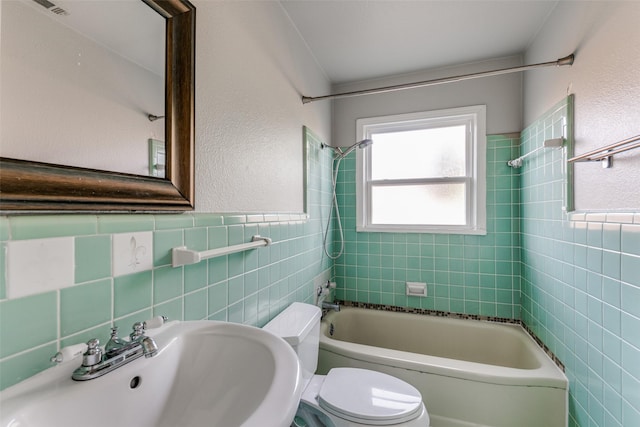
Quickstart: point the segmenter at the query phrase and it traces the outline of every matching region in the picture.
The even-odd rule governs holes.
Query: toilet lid
[[[408,383],[389,375],[374,371],[352,368],[335,368],[330,370],[323,383],[318,396],[318,403],[322,408],[339,417],[356,422],[378,425],[389,425],[411,420],[421,414],[422,400],[420,392]]]

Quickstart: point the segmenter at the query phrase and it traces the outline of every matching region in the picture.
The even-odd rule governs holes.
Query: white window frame
[[[373,184],[394,185],[392,181],[372,181],[371,176],[371,159],[370,150],[357,150],[356,165],[356,229],[360,232],[408,232],[486,235],[486,105],[478,105],[466,107],[359,119],[356,121],[357,131],[357,141],[369,138],[376,133],[405,131],[456,124],[466,124],[469,132],[467,139],[467,153],[468,159],[466,177],[447,177],[416,180],[416,182],[467,182],[466,225],[415,225],[393,224],[371,224],[371,189]],[[412,180],[399,180],[398,185],[406,184]]]

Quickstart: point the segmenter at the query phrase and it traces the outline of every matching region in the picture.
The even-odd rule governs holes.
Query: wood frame
[[[0,158],[0,212],[5,213],[26,213],[69,211],[81,212],[106,211],[183,211],[192,210],[194,206],[194,139],[195,107],[195,7],[186,0],[142,0],[166,19],[165,108],[166,179],[37,162],[5,158]]]

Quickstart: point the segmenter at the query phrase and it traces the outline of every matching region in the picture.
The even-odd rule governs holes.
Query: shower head
[[[359,149],[363,149],[367,147],[372,144],[373,141],[370,139],[365,139],[363,140],[358,142],[350,146],[344,150],[340,149],[341,153],[339,154],[341,157],[345,157],[350,153],[357,148]]]
[[[334,147],[322,144],[322,148],[331,148],[336,154],[337,158],[344,158],[354,150],[357,148],[363,149],[371,145],[374,142],[370,139],[364,139],[350,146],[343,149],[342,147]]]
[[[359,142],[358,143],[358,148],[362,149],[367,147],[371,145],[373,142],[373,140],[369,139],[365,139]]]

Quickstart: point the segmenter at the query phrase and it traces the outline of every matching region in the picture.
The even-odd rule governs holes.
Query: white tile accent
[[[7,245],[7,258],[6,263],[7,279],[6,290],[7,298],[13,299],[60,289],[74,285],[74,268],[75,264],[74,237],[55,238],[9,241]]]
[[[584,221],[586,216],[584,213],[574,212],[570,214],[570,220],[573,221]]]
[[[568,214],[568,219],[571,221],[580,221],[608,223],[618,223],[623,224],[640,223],[640,213],[628,212],[587,212],[572,212]]]
[[[591,222],[605,222],[607,217],[605,213],[587,213],[586,216],[586,221]]]
[[[112,237],[112,270],[115,277],[153,269],[153,232],[148,232],[125,233],[115,234]]]
[[[607,222],[624,223],[632,223],[633,221],[634,214],[632,213],[608,213],[607,216]]]
[[[258,214],[254,214],[250,215],[247,215],[247,223],[252,223],[263,222],[264,220],[264,215]]]

